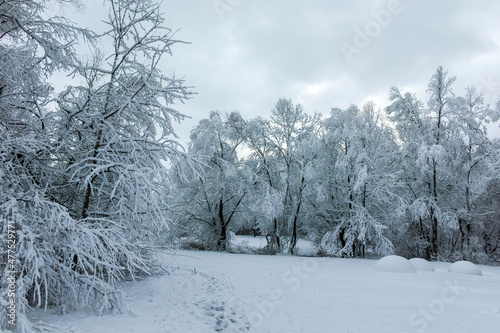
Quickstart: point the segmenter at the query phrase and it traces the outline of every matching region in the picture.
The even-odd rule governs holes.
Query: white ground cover
[[[78,312],[61,316],[54,314],[55,310],[35,311],[33,317],[61,327],[63,332],[133,332],[142,333],[171,332],[194,333],[225,332],[320,333],[413,332],[469,332],[500,333],[500,267],[481,266],[483,276],[448,272],[449,263],[433,263],[436,271],[407,274],[374,271],[377,260],[299,257],[283,255],[270,256],[188,251],[178,251],[176,255],[164,254],[161,259],[163,266],[170,274],[121,285],[128,297],[130,308],[137,315],[120,314],[97,317],[91,314]]]
[[[244,247],[242,248],[248,247],[254,249],[262,249],[268,244],[265,238],[261,236],[254,237],[252,236],[242,236],[238,235],[232,242],[233,247]],[[302,239],[298,239],[296,247],[299,256],[314,256],[319,252],[312,242]],[[286,250],[283,251],[286,252]]]

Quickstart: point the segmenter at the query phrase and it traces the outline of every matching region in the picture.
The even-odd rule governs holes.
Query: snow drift
[[[458,261],[450,265],[448,270],[449,272],[460,273],[464,274],[477,275],[481,276],[482,275],[482,271],[481,270],[478,266],[471,262],[467,261]]]
[[[375,267],[374,265],[374,270],[382,272],[405,273],[415,273],[417,271],[410,261],[400,256],[395,255],[391,255],[382,258],[376,262]]]

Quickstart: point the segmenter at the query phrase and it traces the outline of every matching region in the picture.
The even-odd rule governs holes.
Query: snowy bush
[[[477,275],[481,276],[482,272],[480,268],[476,265],[468,261],[458,261],[450,265],[448,270],[449,272],[467,274],[473,275]]]
[[[398,256],[394,255],[390,255],[380,259],[375,263],[374,270],[382,272],[405,273],[416,273],[417,271],[410,261],[405,258]]]
[[[363,247],[367,245],[373,246],[376,254],[386,255],[394,253],[394,248],[390,240],[385,237],[383,232],[386,227],[369,215],[366,209],[359,207],[356,215],[349,220],[342,221],[334,230],[326,233],[321,240],[321,250],[330,255],[342,257],[351,257],[355,256],[354,250],[356,244],[361,244]],[[340,241],[340,237],[345,242]]]

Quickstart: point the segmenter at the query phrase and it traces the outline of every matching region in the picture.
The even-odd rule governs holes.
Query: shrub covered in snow
[[[471,262],[467,261],[458,261],[452,264],[451,264],[448,270],[450,272],[466,274],[477,275],[481,276],[482,275],[482,271],[481,270],[478,266]]]
[[[413,265],[417,271],[434,271],[434,268],[432,264],[426,260],[421,258],[413,258],[409,260]]]
[[[374,270],[383,272],[404,273],[417,273],[415,268],[410,261],[400,256],[395,255],[391,255],[382,258],[378,260],[374,267]]]

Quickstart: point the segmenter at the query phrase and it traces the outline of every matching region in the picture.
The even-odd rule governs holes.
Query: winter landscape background
[[[498,3],[483,0],[481,7],[467,2],[362,1],[358,2],[261,2],[213,0],[196,6],[179,1],[0,0],[0,216],[2,220],[0,302],[0,330],[23,332],[461,332],[497,332],[500,328],[500,155],[499,46]]]

